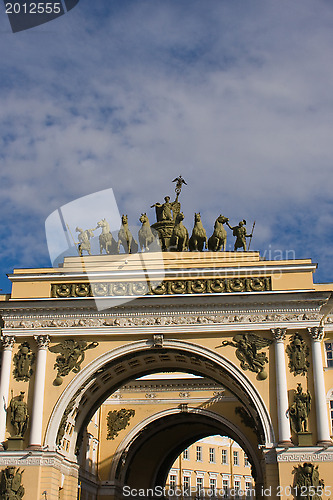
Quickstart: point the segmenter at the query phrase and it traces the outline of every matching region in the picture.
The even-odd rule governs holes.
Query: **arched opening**
[[[66,431],[68,421],[72,418],[72,433],[67,437],[68,445],[62,452],[72,461],[76,461],[76,452],[80,447],[84,430],[94,413],[111,394],[129,381],[144,375],[161,372],[183,372],[205,377],[223,386],[234,398],[252,423],[251,439],[248,439],[247,424],[241,424],[241,418],[236,425],[229,419],[209,409],[185,407],[174,408],[169,415],[156,416],[141,422],[132,433],[129,441],[125,441],[117,451],[112,467],[112,473],[109,481],[113,488],[119,488],[128,483],[150,487],[164,485],[169,470],[177,455],[189,444],[200,438],[214,434],[227,435],[241,443],[249,457],[259,482],[263,481],[260,459],[259,444],[269,448],[274,445],[274,434],[269,414],[257,390],[245,375],[233,363],[214,352],[197,345],[182,341],[168,340],[163,342],[163,347],[155,345],[154,341],[144,341],[136,342],[104,354],[85,367],[66,388],[54,408],[46,434],[45,443],[51,450],[56,441],[59,445]],[[154,459],[150,469],[147,465],[152,454],[148,450],[154,450]],[[145,463],[144,475],[142,471],[142,463]]]

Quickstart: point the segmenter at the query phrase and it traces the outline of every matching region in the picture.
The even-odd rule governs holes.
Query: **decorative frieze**
[[[269,314],[252,313],[244,314],[238,312],[230,314],[177,314],[165,315],[161,314],[151,315],[143,314],[140,316],[128,316],[92,317],[70,318],[25,320],[7,320],[5,324],[6,328],[25,329],[50,328],[82,328],[91,327],[95,328],[102,327],[127,327],[150,326],[194,325],[203,324],[258,323],[297,322],[316,321],[320,319],[320,315],[316,313],[303,313],[299,314],[293,313]]]
[[[271,277],[251,277],[249,278],[238,278],[186,279],[166,280],[161,282],[137,281],[108,282],[92,283],[73,283],[51,284],[51,297],[58,298],[81,297],[108,297],[154,295],[204,294],[272,291]]]
[[[294,452],[277,453],[277,462],[306,462],[310,461],[317,462],[333,462],[333,453],[329,452],[322,452],[318,453],[312,452],[304,452],[298,451]]]

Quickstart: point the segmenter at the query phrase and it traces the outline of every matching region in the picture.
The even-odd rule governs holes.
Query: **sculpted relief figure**
[[[307,360],[309,353],[309,348],[305,342],[299,334],[295,333],[286,349],[287,354],[289,358],[289,364],[288,364],[290,371],[295,376],[300,374],[304,376],[307,372],[310,364]]]
[[[98,346],[98,342],[94,342],[89,344],[86,341],[69,339],[49,348],[50,352],[59,353],[56,359],[54,366],[57,370],[57,376],[54,382],[55,385],[62,385],[62,377],[67,376],[72,370],[75,374],[79,372],[81,368],[81,364],[85,357],[85,351],[94,348]]]
[[[257,351],[269,346],[272,342],[272,340],[263,338],[251,333],[247,333],[243,334],[238,334],[233,337],[233,341],[223,341],[221,345],[216,347],[222,347],[230,345],[236,348],[236,356],[240,361],[240,365],[243,370],[247,370],[248,369],[253,372],[258,373],[258,378],[262,380],[267,379],[267,374],[264,368],[268,360],[266,353],[260,353]]]
[[[28,409],[27,404],[23,400],[25,392],[21,391],[19,396],[13,397],[13,394],[9,405],[11,422],[14,428],[16,437],[23,437],[28,425],[29,418],[28,413]]]
[[[21,485],[23,471],[21,471],[12,466],[9,466],[1,472],[0,485],[0,496],[1,500],[21,500],[24,495],[25,490],[22,484]]]
[[[291,421],[291,426],[295,433],[303,432],[308,432],[308,418],[311,408],[311,396],[309,392],[303,392],[300,382],[297,386],[293,404],[289,408],[289,413]]]
[[[15,379],[19,381],[28,381],[33,373],[32,366],[35,359],[35,355],[31,352],[30,346],[28,342],[25,342],[20,345],[18,352],[13,356],[14,367],[13,374]]]

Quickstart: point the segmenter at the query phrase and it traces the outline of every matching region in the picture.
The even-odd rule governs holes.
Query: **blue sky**
[[[121,213],[127,213],[133,225],[144,210],[154,221],[154,212],[149,206],[174,192],[173,178],[180,174],[188,181],[181,194],[186,227],[192,231],[194,211],[201,211],[207,234],[211,234],[215,218],[221,213],[229,217],[232,225],[245,218],[250,229],[255,219],[256,225],[252,248],[274,257],[294,250],[296,258],[311,258],[320,265],[314,277],[317,282],[333,282],[332,256],[333,226],[332,198],[333,122],[333,71],[332,58],[333,36],[333,3],[325,0],[160,0],[80,0],[79,4],[66,15],[40,27],[13,34],[1,3],[0,8],[1,63],[0,112],[1,287],[5,293],[11,288],[5,274],[18,267],[50,266],[43,223],[52,211],[74,199],[112,187]],[[228,242],[232,247],[233,239],[230,231]],[[78,225],[84,226],[84,213]]]

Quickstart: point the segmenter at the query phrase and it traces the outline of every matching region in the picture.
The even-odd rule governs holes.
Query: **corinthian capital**
[[[272,328],[271,331],[273,335],[275,341],[282,341],[285,339],[286,335],[287,328]]]
[[[47,349],[50,341],[50,339],[49,335],[35,335],[34,338],[37,344],[39,350],[40,349]]]
[[[309,329],[308,327],[308,332],[309,332],[311,336],[314,341],[322,341],[324,337],[324,328],[322,327],[310,327]]]
[[[12,349],[15,341],[15,337],[13,336],[5,335],[1,335],[1,337],[0,338],[3,349]]]

